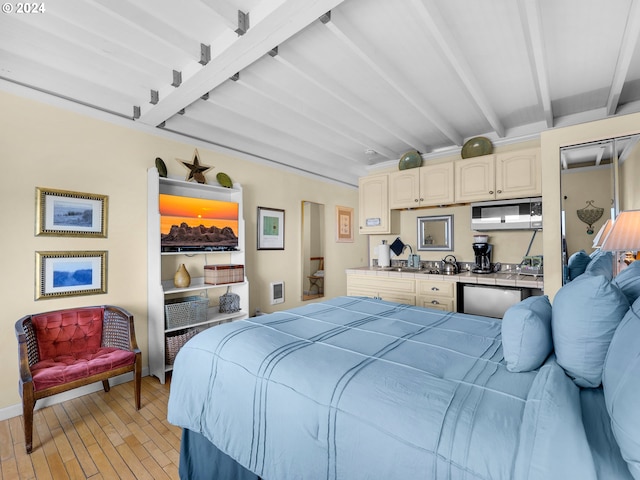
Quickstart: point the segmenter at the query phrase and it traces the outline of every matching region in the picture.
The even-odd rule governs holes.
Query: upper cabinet
[[[466,203],[476,201],[517,198],[541,195],[541,169],[539,148],[529,149],[471,158],[455,161],[455,203]]]
[[[377,234],[394,233],[399,227],[398,216],[390,211],[389,206],[389,174],[379,174],[359,178],[359,232],[363,234]]]
[[[450,204],[454,203],[454,166],[452,162],[444,162],[413,169],[402,170],[389,175],[389,208],[394,209],[412,208]]]
[[[496,170],[495,174],[496,182],[496,199],[501,199],[520,198],[530,196],[538,196],[542,194],[541,185],[541,168],[540,149],[535,148],[524,150],[504,153],[496,155]]]

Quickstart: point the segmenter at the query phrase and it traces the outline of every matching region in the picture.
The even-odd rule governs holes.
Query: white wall
[[[147,364],[147,321],[146,302],[147,280],[146,240],[147,196],[146,187],[147,169],[153,166],[156,157],[161,157],[167,165],[170,177],[184,178],[188,172],[176,159],[191,160],[197,146],[202,164],[215,167],[206,176],[209,182],[215,182],[215,174],[222,171],[243,185],[246,229],[246,270],[250,285],[250,310],[272,311],[269,301],[269,282],[284,279],[286,287],[286,303],[277,305],[278,310],[302,305],[301,200],[325,204],[325,248],[327,284],[326,295],[330,297],[347,293],[345,268],[366,264],[366,237],[356,236],[354,243],[335,243],[335,206],[340,205],[354,208],[357,216],[358,200],[357,189],[314,179],[213,151],[202,144],[198,145],[125,127],[122,121],[109,122],[7,93],[0,93],[0,139],[3,172],[0,178],[0,221],[4,228],[1,245],[5,254],[0,282],[0,296],[3,312],[0,322],[0,337],[7,343],[0,351],[0,410],[19,403],[17,349],[14,331],[14,321],[27,314],[72,307],[110,303],[122,306],[134,313],[137,339],[143,353],[143,364]],[[42,187],[109,195],[108,238],[96,239],[35,236],[35,187]],[[35,251],[108,250],[108,290],[106,294],[35,301]],[[257,205],[285,210],[285,251],[256,251]]]

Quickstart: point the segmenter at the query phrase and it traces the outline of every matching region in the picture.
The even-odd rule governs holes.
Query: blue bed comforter
[[[597,479],[582,421],[578,389],[552,358],[536,372],[510,373],[505,369],[500,338],[500,322],[490,318],[433,310],[365,298],[339,297],[328,301],[218,326],[198,334],[181,349],[175,361],[168,409],[169,422],[202,434],[225,453],[266,480],[321,479],[506,479]]]

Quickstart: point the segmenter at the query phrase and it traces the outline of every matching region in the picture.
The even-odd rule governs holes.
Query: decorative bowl
[[[216,176],[216,178],[220,185],[227,188],[231,188],[233,186],[233,182],[227,174],[223,172],[219,172]]]
[[[461,151],[461,155],[463,159],[486,155],[492,154],[493,150],[493,146],[491,142],[488,138],[484,137],[473,137],[466,142],[463,146]]]
[[[156,157],[155,162],[155,164],[159,174],[159,177],[166,178],[167,176],[167,168],[162,158],[158,157]]]
[[[419,167],[422,165],[422,158],[419,152],[415,150],[411,150],[403,154],[399,161],[399,170],[402,170]]]

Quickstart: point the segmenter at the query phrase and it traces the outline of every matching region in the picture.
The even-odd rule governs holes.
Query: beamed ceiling
[[[497,145],[534,137],[546,129],[640,111],[640,0],[54,0],[28,5],[45,7],[43,12],[31,13],[7,13],[0,16],[0,88],[10,91],[34,92],[130,121],[132,126],[159,129],[256,161],[291,168],[352,186],[375,165],[395,163],[407,150],[416,149],[427,159],[458,152],[469,137],[487,136]]]

